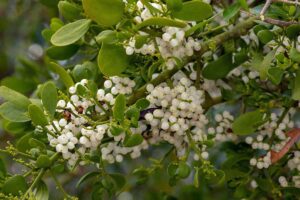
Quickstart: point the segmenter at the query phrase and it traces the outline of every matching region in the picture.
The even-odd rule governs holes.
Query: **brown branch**
[[[263,21],[268,23],[271,24],[276,25],[281,27],[285,27],[289,26],[293,24],[299,24],[298,22],[292,21],[284,21],[276,19],[270,18],[264,18],[264,20]],[[247,14],[248,16],[252,16],[259,20],[261,19],[260,17],[249,12],[242,10],[241,11],[241,12]]]
[[[289,4],[296,5],[300,5],[300,1],[299,3],[297,0],[296,1],[282,0],[273,0],[273,2],[279,2]]]

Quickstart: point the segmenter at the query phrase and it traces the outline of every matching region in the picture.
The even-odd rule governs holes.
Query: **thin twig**
[[[265,19],[264,14],[265,14],[267,10],[270,6],[272,2],[272,0],[266,0],[266,2],[262,9],[260,13],[260,17],[262,21],[264,21],[264,17]]]
[[[294,1],[284,0],[273,0],[273,2],[280,2],[288,4],[296,5],[300,5],[300,1],[299,3],[298,0]]]
[[[264,18],[264,20],[263,21],[268,23],[271,24],[276,25],[281,27],[285,27],[289,26],[293,24],[298,24],[298,22],[292,21],[285,21],[269,18]],[[255,19],[260,19],[260,17],[256,16],[256,15],[246,11],[242,10],[241,11],[241,12],[247,14],[248,16],[252,16],[257,18]]]

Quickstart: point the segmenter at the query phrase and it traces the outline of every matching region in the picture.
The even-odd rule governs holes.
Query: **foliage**
[[[299,119],[300,77],[299,71],[300,53],[299,2],[274,1],[270,4],[258,1],[250,3],[244,0],[230,1],[168,0],[164,1],[148,0],[75,0],[40,1],[46,9],[56,14],[41,33],[45,42],[45,55],[37,62],[23,58],[18,59],[26,70],[17,71],[14,76],[4,78],[1,82],[0,96],[3,101],[0,110],[4,129],[15,136],[16,141],[9,142],[1,152],[13,157],[14,161],[24,166],[25,172],[11,173],[0,159],[0,183],[1,199],[51,199],[51,193],[45,178],[50,177],[65,199],[104,199],[125,198],[127,194],[139,199],[197,199],[201,198],[232,199],[298,199],[300,188],[300,155],[299,144],[300,132],[297,127]],[[63,175],[70,176],[72,180],[77,180],[75,192],[69,194],[59,180]]]

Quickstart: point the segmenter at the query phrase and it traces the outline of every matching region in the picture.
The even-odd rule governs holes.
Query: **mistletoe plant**
[[[78,199],[66,193],[58,177],[70,174],[79,174],[79,169],[85,169],[76,187],[89,183],[90,194],[83,195],[82,199],[114,199],[140,185],[146,185],[149,178],[159,171],[168,174],[169,187],[175,187],[185,179],[185,184],[193,184],[196,189],[224,187],[228,194],[227,199],[298,199],[300,190],[300,147],[297,143],[300,136],[299,122],[300,78],[300,23],[300,3],[286,0],[249,1],[243,0],[234,1],[168,0],[60,0],[57,5],[61,18],[53,18],[49,27],[41,33],[48,44],[45,56],[48,68],[52,73],[53,80],[41,84],[29,98],[4,86],[0,86],[0,95],[5,101],[0,107],[0,115],[4,118],[6,131],[17,133],[20,137],[16,142],[10,142],[2,152],[10,154],[14,160],[24,166],[25,172],[18,174],[7,173],[3,164],[0,165],[1,199],[49,199],[49,193],[44,180],[51,176],[66,199]],[[151,161],[143,165],[135,166],[125,174],[116,167],[136,162],[144,158]],[[170,198],[171,192],[162,194],[159,199]],[[157,149],[161,152],[150,158]]]

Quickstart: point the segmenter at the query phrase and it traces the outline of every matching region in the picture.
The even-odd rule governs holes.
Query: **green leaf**
[[[267,30],[267,27],[263,25],[259,24],[255,26],[254,26],[253,30],[256,35],[257,35],[259,31],[263,30]]]
[[[54,115],[56,110],[57,100],[58,99],[57,95],[57,91],[56,87],[53,82],[49,82],[44,85],[41,96],[42,102],[45,109],[50,115],[52,118]]]
[[[76,65],[72,71],[72,74],[76,82],[80,82],[82,79],[95,80],[97,76],[97,67],[94,63],[90,62],[85,62],[85,63],[81,65],[81,64]]]
[[[168,10],[180,11],[178,10],[182,9],[183,5],[182,0],[167,0],[166,2]]]
[[[46,149],[47,148],[45,144],[39,140],[38,140],[34,138],[30,138],[28,141],[28,142],[31,147],[38,148],[42,150]]]
[[[150,36],[144,35],[139,35],[135,36],[135,48],[139,49],[142,48],[143,45],[146,44],[149,37]]]
[[[202,74],[206,79],[214,80],[226,77],[229,72],[243,63],[248,59],[247,55],[244,53],[240,53],[236,54],[234,60],[232,52],[227,54],[223,55],[216,60],[212,62],[211,62],[203,69]]]
[[[249,112],[248,112],[239,116],[239,117],[234,120],[232,128],[233,128],[233,132],[238,135],[246,135],[254,133],[259,125],[263,122],[264,118],[264,114],[262,113],[258,110],[255,111]]]
[[[67,88],[69,88],[74,85],[73,79],[71,77],[65,69],[61,66],[53,62],[52,62],[49,64],[49,68],[54,72],[59,75],[60,78],[66,87]]]
[[[24,94],[32,92],[36,87],[36,83],[33,80],[29,79],[24,79],[24,77],[20,78],[15,76],[8,76],[10,77],[3,78],[1,81],[0,85],[5,86],[11,89]]]
[[[0,158],[0,177],[4,178],[7,174],[7,172],[5,164],[2,158]]]
[[[0,86],[0,97],[7,101],[11,102],[13,104],[17,107],[19,107],[27,110],[27,108],[31,103],[29,99],[25,96],[5,86]]]
[[[247,0],[238,0],[238,2],[242,8],[248,11],[249,9],[248,5]]]
[[[113,179],[118,190],[122,189],[125,185],[126,184],[126,180],[124,176],[124,175],[117,173],[112,173],[108,175]]]
[[[194,0],[192,1],[184,2],[183,5],[182,9],[181,9],[178,11],[172,11],[172,16],[179,19],[189,21],[201,21],[208,18],[213,15],[212,7],[208,4],[200,1]]]
[[[26,134],[19,139],[16,144],[16,147],[19,151],[24,152],[25,152],[31,149],[31,144],[30,146],[29,142],[33,135],[32,133],[28,133]]]
[[[178,163],[173,162],[169,164],[167,168],[167,172],[170,177],[172,177],[176,175],[176,172],[178,168]]]
[[[110,128],[110,132],[113,136],[117,136],[124,132],[124,130],[121,126],[115,125],[111,125]]]
[[[122,0],[83,0],[82,3],[85,13],[88,17],[100,25],[107,26],[111,26],[117,24],[122,18],[125,6]]]
[[[22,133],[27,127],[28,129],[28,123],[24,123],[16,122],[7,121],[4,125],[4,129],[8,132],[10,133],[17,134]]]
[[[126,115],[128,119],[130,119],[132,126],[137,128],[138,126],[138,122],[140,115],[140,108],[139,110],[136,106],[132,106],[126,111]]]
[[[283,75],[284,71],[281,68],[277,67],[271,67],[268,71],[268,77],[272,82],[273,83],[276,85],[277,85],[281,82]]]
[[[113,116],[115,120],[119,122],[123,122],[124,121],[126,105],[126,99],[125,95],[121,94],[119,94],[116,98],[115,103],[113,107]]]
[[[225,180],[225,176],[226,178],[224,171],[220,170],[214,170],[215,174],[215,176],[210,176],[209,179],[208,178],[210,184],[214,185],[218,185],[222,184]]]
[[[138,145],[142,143],[144,139],[142,136],[143,135],[137,134],[133,134],[129,136],[124,142],[124,146],[127,147],[133,147]]]
[[[48,123],[48,121],[43,111],[39,106],[33,104],[28,107],[28,109],[29,115],[34,125],[36,126],[40,125],[41,126],[46,126]]]
[[[224,19],[228,21],[229,20],[235,16],[236,16],[236,14],[240,11],[241,7],[239,3],[234,3],[236,4],[233,4],[228,7],[224,10],[223,15]]]
[[[171,19],[163,17],[152,17],[142,22],[135,27],[138,29],[138,30],[144,27],[151,26],[160,26],[162,27],[167,26],[183,28],[186,27],[187,24],[181,21]]]
[[[199,188],[199,168],[196,168],[195,171],[194,177],[194,181],[192,182],[194,182],[194,186],[197,188]]]
[[[36,187],[33,192],[34,192],[34,195],[36,199],[34,200],[48,200],[49,198],[49,192],[47,186],[44,181],[39,181],[37,185],[36,186]]]
[[[80,46],[75,44],[70,44],[72,45],[62,46],[63,47],[57,46],[53,46],[46,49],[46,52],[49,57],[56,60],[65,60],[71,57],[79,50]]]
[[[293,83],[292,95],[292,99],[296,100],[300,100],[300,71],[299,69],[296,73],[296,76]]]
[[[117,36],[115,31],[109,30],[105,30],[103,31],[99,34],[95,37],[97,38],[95,38],[98,43],[102,43],[113,44],[117,42]]]
[[[46,168],[50,167],[52,163],[49,157],[50,156],[45,155],[41,155],[37,158],[36,162],[36,166],[39,168]]]
[[[261,43],[262,42],[264,44],[266,44],[272,40],[273,40],[274,36],[273,32],[272,32],[268,30],[262,30],[258,32],[257,35]]]
[[[177,169],[176,174],[178,176],[182,179],[184,179],[188,177],[191,171],[191,169],[189,165],[185,162],[180,162]]]
[[[286,33],[289,38],[293,39],[298,37],[300,33],[300,25],[298,24],[293,24],[289,26],[288,26],[286,30]]]
[[[137,101],[135,104],[136,107],[141,110],[147,109],[149,107],[150,103],[147,99],[143,98],[138,100]]]
[[[262,57],[262,56],[258,54],[254,54],[251,64],[252,67],[257,70],[260,74],[260,78],[263,80],[265,80],[267,77],[269,68],[270,68],[275,55],[275,51],[270,51],[266,56]]]
[[[12,122],[25,122],[30,121],[30,117],[29,117],[27,112],[21,108],[18,107],[14,104],[10,102],[4,102],[0,107],[0,115],[5,119]]]
[[[82,176],[78,182],[77,181],[76,188],[77,188],[84,182],[91,178],[96,177],[100,174],[98,171],[92,171],[94,172],[89,172]]]
[[[300,63],[300,54],[296,48],[291,48],[289,54],[291,60],[295,62]]]
[[[73,3],[71,3],[67,1],[60,1],[58,4],[58,8],[61,15],[67,20],[72,21],[80,18],[82,10],[81,11],[80,7]]]
[[[131,173],[136,176],[137,176],[137,184],[142,184],[146,182],[149,178],[149,171],[146,169],[142,167],[141,167],[134,169],[135,170]]]
[[[88,30],[91,22],[91,20],[87,19],[82,19],[65,25],[58,30],[52,35],[51,39],[51,43],[56,46],[66,46],[74,43],[80,39],[82,37],[83,37]]]
[[[25,193],[28,188],[28,186],[24,177],[20,175],[14,175],[6,180],[3,185],[2,190],[6,195],[11,194],[15,196],[19,196],[19,192]]]
[[[98,65],[100,70],[104,75],[109,76],[113,76],[120,75],[129,65],[129,59],[125,52],[124,48],[121,46],[113,45],[104,43],[102,46],[98,56]]]

